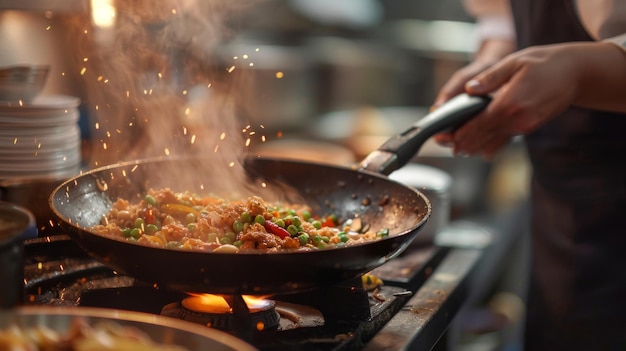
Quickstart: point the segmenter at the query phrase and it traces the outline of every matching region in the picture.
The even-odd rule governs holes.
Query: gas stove
[[[399,257],[392,260],[371,273],[382,280],[383,284],[372,290],[366,290],[360,277],[337,285],[298,293],[267,296],[263,297],[270,307],[268,312],[259,313],[248,307],[241,296],[225,296],[231,308],[230,317],[216,317],[188,308],[186,301],[190,295],[185,292],[173,290],[116,273],[110,268],[86,255],[69,237],[61,234],[36,239],[25,242],[24,305],[95,307],[119,309],[157,314],[183,319],[226,331],[248,342],[261,350],[290,350],[296,348],[302,350],[360,350],[385,327],[388,322],[401,311],[407,308],[407,302],[423,285],[449,252],[449,248],[435,246],[411,247]]]

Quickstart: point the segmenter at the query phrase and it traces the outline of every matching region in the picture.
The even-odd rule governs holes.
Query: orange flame
[[[196,312],[217,313],[232,313],[232,309],[224,297],[220,295],[188,293],[190,296],[182,300],[183,307]],[[271,303],[266,299],[270,296],[259,296],[243,295],[242,297],[247,306],[251,310],[259,310],[265,308]]]

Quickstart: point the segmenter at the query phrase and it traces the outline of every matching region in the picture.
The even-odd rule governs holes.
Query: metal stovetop
[[[343,321],[337,323],[328,320],[338,330],[319,329],[308,335],[300,331],[289,337],[289,342],[304,350],[431,350],[445,333],[451,322],[471,294],[471,283],[472,277],[487,253],[499,241],[492,230],[472,222],[463,221],[452,225],[440,235],[439,245],[409,247],[404,253],[371,272],[384,281],[383,289],[376,292],[379,300],[373,299],[370,292],[370,311],[352,315],[348,318],[331,316]],[[85,291],[96,292],[95,296],[104,289],[122,288],[133,284],[133,279],[115,274],[107,267],[83,254],[73,242],[63,235],[45,237],[26,244],[25,292],[25,304],[81,305],[81,300],[86,298]],[[107,307],[137,310],[136,306],[127,306],[122,304]],[[50,245],[55,247],[55,254],[64,258],[50,258]],[[273,347],[259,347],[263,350],[283,350]],[[326,298],[334,296],[332,291],[326,293]],[[308,342],[303,344],[303,340],[316,340],[312,343]]]

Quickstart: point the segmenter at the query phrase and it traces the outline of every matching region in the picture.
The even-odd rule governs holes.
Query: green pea
[[[320,221],[316,220],[311,223],[312,224],[314,228],[319,229],[321,229],[322,225]]]
[[[233,243],[234,246],[239,247],[242,245],[243,245],[243,241],[239,240],[235,241]]]
[[[126,238],[130,237],[130,235],[132,228],[124,228],[122,232],[122,236]]]
[[[344,231],[343,233],[339,233],[338,236],[341,242],[344,243],[348,241],[349,239],[349,238]]]
[[[296,235],[298,232],[298,227],[292,224],[287,227],[287,230],[291,236]]]
[[[312,236],[311,239],[315,245],[316,244],[317,244],[321,242],[322,240],[322,236],[318,234],[316,234]]]
[[[185,217],[184,222],[186,224],[188,224],[196,222],[196,215],[193,213],[187,213]]]
[[[145,222],[144,221],[142,218],[137,218],[134,223],[134,228],[143,228]]]
[[[244,226],[242,222],[237,220],[233,222],[232,227],[233,231],[237,233],[243,231]]]
[[[328,243],[330,242],[330,238],[326,236],[321,236],[321,238],[324,243]]]
[[[298,236],[299,242],[301,247],[307,244],[309,240],[309,235],[306,233],[302,233],[302,234]]]
[[[157,203],[156,199],[151,195],[150,196],[149,194],[145,196],[144,201],[148,204],[152,206],[155,206]]]
[[[171,241],[167,243],[167,247],[170,248],[180,248],[183,246],[178,242],[175,241]]]
[[[226,237],[223,237],[219,240],[220,244],[225,245],[233,244],[232,238],[231,240],[230,238],[225,236]]]
[[[293,216],[297,215],[297,213],[294,209],[290,209],[286,212],[290,215]]]
[[[302,225],[302,222],[300,218],[296,216],[294,216],[291,220],[291,224],[296,226],[299,227]]]
[[[130,232],[129,234],[131,238],[137,239],[141,237],[141,230],[138,228],[133,228]]]
[[[146,224],[145,230],[147,234],[152,234],[156,233],[159,229],[156,225],[152,224],[148,224],[147,226]]]
[[[265,218],[261,215],[257,215],[254,220],[256,223],[261,224],[263,225],[265,222]]]
[[[274,221],[274,225],[275,224],[283,228],[285,227],[285,224],[284,220],[280,219],[278,219]]]
[[[224,234],[224,237],[229,238],[231,242],[237,241],[236,240],[237,235],[235,233],[231,232],[228,232]]]
[[[387,228],[385,228],[377,232],[377,236],[382,238],[390,236],[389,235],[389,229]]]
[[[252,215],[248,212],[243,212],[242,214],[241,212],[240,218],[243,223],[250,223],[252,219],[251,216]]]
[[[187,224],[186,228],[191,232],[195,231],[195,230],[197,227],[195,223],[191,223]]]
[[[302,216],[305,221],[309,221],[310,217],[311,219],[311,214],[308,210],[304,210],[303,212],[302,210]]]

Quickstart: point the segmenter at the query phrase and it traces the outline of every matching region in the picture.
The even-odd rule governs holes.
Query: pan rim
[[[32,316],[38,319],[37,325],[41,325],[40,320],[44,317],[54,316],[63,317],[80,317],[101,319],[123,323],[128,322],[140,324],[144,324],[191,334],[219,343],[236,350],[249,351],[259,350],[243,340],[232,335],[214,328],[208,328],[204,326],[166,316],[128,310],[112,309],[97,307],[82,307],[78,308],[72,307],[20,306],[13,309],[4,311],[0,311],[0,315],[7,316],[11,316],[6,321],[10,322],[15,318]]]
[[[291,251],[263,252],[247,251],[234,253],[214,252],[153,246],[146,245],[111,236],[102,235],[75,223],[71,219],[60,213],[54,204],[54,199],[56,194],[64,191],[64,189],[81,178],[110,170],[156,162],[175,161],[183,161],[189,159],[198,159],[198,156],[185,156],[178,155],[165,157],[161,156],[120,162],[95,168],[65,180],[52,191],[48,199],[49,206],[57,218],[61,220],[60,224],[68,233],[70,237],[84,235],[80,232],[104,239],[165,252],[176,252],[182,255],[187,254],[233,255],[260,256],[270,255],[276,257],[310,254],[339,250],[347,250],[364,246],[376,242],[388,241],[412,233],[418,228],[422,227],[432,214],[432,205],[429,199],[418,189],[408,186],[379,173],[347,166],[335,165],[311,161],[301,161],[288,158],[256,156],[251,156],[247,158],[252,160],[275,161],[296,164],[301,164],[360,173],[370,177],[375,177],[387,182],[396,184],[416,194],[423,202],[426,208],[424,213],[420,220],[412,225],[381,239],[337,247],[333,247],[322,249]]]

